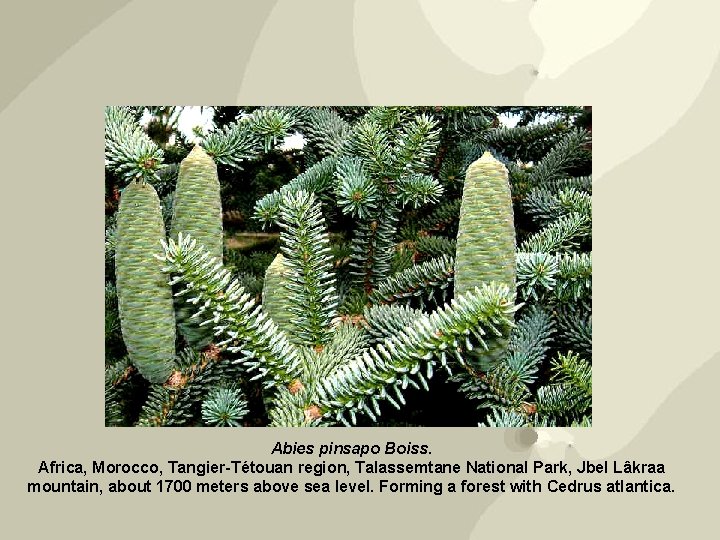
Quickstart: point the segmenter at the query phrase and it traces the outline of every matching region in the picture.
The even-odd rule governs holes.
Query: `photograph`
[[[712,400],[720,375],[719,288],[706,283],[719,264],[720,184],[713,175],[720,113],[720,2],[592,2],[515,0],[370,2],[112,2],[14,2],[5,11],[3,81],[0,85],[5,217],[6,390],[5,538],[73,536],[125,540],[131,535],[195,538],[253,534],[259,538],[477,540],[491,536],[602,539],[615,535],[656,539],[711,537],[720,482]],[[593,304],[593,249],[596,259],[598,301]],[[102,156],[105,183],[96,182]],[[103,298],[104,341],[99,339]]]
[[[286,106],[106,106],[105,110],[105,426],[266,427],[592,427],[592,110],[591,106]]]

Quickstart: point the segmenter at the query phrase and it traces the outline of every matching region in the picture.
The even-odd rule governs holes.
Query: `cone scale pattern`
[[[116,272],[119,311],[123,338],[131,360],[143,377],[154,383],[164,382],[170,375],[174,367],[175,339],[175,320],[172,293],[161,265],[155,256],[162,251],[161,240],[165,240],[165,232],[159,199],[155,190],[149,183],[133,181],[125,188],[121,196],[117,223]]]
[[[262,302],[263,310],[268,314],[278,327],[291,337],[292,331],[291,319],[293,316],[288,309],[289,301],[286,286],[287,279],[284,275],[286,271],[284,257],[280,252],[268,267],[266,271],[262,295]]]
[[[456,253],[455,276],[455,298],[485,283],[494,282],[508,286],[514,295],[516,276],[515,234],[512,201],[507,168],[486,151],[482,157],[471,164],[467,170],[461,206]],[[504,356],[507,348],[508,336],[504,335],[488,342],[488,351],[480,355],[474,355],[479,368],[485,371]]]
[[[171,227],[171,237],[176,240],[179,232],[191,237],[206,249],[212,257],[223,260],[223,234],[220,189],[216,165],[212,158],[199,146],[195,146],[186,158],[181,162],[178,174]],[[176,315],[179,327],[183,335],[192,347],[199,349],[209,344],[212,340],[212,331],[206,327],[200,328],[197,322],[189,319],[193,313],[192,309],[182,302],[176,302]]]

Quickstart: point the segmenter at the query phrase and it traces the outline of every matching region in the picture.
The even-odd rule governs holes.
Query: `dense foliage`
[[[182,107],[109,107],[106,112],[106,287],[105,417],[107,425],[307,426],[328,425],[591,425],[592,410],[591,109],[575,107],[442,107],[212,107],[214,129],[195,129],[196,142],[177,129]],[[281,145],[288,135],[302,136],[302,148],[290,150]]]

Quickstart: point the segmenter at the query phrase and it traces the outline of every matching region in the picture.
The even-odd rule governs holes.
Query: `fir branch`
[[[591,229],[591,178],[566,178],[570,174],[584,174],[590,136],[576,129],[559,139],[567,123],[488,130],[497,111],[456,107],[252,108],[233,124],[207,137],[226,163],[239,163],[276,143],[294,126],[299,126],[307,141],[305,165],[315,164],[284,187],[256,202],[255,217],[267,224],[280,222],[284,255],[296,261],[294,276],[278,290],[295,292],[292,334],[300,337],[293,343],[221,264],[182,237],[166,246],[162,259],[173,282],[184,286],[179,295],[196,307],[195,320],[214,329],[224,347],[242,358],[211,359],[191,352],[163,384],[152,387],[139,424],[178,425],[205,423],[238,423],[237,394],[223,393],[247,367],[273,391],[264,395],[271,425],[308,426],[356,422],[358,413],[377,419],[383,399],[399,408],[406,386],[424,387],[438,365],[450,371],[453,360],[463,368],[453,379],[470,385],[462,389],[489,409],[488,425],[588,425],[591,417],[589,374],[591,351],[591,253]],[[504,293],[496,279],[462,294],[451,304],[429,315],[397,303],[442,298],[452,290],[456,243],[452,239],[426,236],[428,230],[455,236],[461,201],[452,199],[461,187],[464,171],[489,146],[504,146],[498,158],[507,164],[514,206],[528,212],[543,229],[507,254],[517,265],[518,295],[534,301],[513,326],[514,281]],[[334,193],[338,211],[358,220],[356,232],[337,264],[339,281],[334,277],[333,258],[317,202]],[[134,384],[123,385],[122,363],[106,368],[106,422],[121,423],[125,399]],[[447,192],[437,208],[412,212],[402,219],[404,243],[397,244],[400,208],[438,201]],[[340,325],[335,317],[340,297],[351,312]],[[544,364],[550,345],[560,354],[551,366]],[[106,234],[106,259],[113,254],[113,231]],[[369,301],[396,303],[368,308]],[[515,163],[517,158],[534,161],[534,166]],[[418,265],[424,255],[440,257]],[[528,403],[537,386],[536,403]],[[363,287],[351,287],[351,277]],[[389,277],[391,268],[402,270]]]
[[[326,157],[306,170],[280,189],[268,194],[255,203],[254,218],[266,225],[276,222],[283,195],[303,190],[310,193],[320,194],[328,190],[334,184],[337,159],[333,157]]]
[[[405,270],[413,266],[418,259],[418,255],[415,251],[414,246],[412,242],[402,242],[395,246],[389,274],[393,274]]]
[[[556,278],[558,271],[558,262],[556,256],[547,252],[531,253],[519,252],[516,254],[517,270],[517,289],[520,297],[524,299],[532,298],[538,300],[544,296],[547,292],[554,290],[556,283]]]
[[[463,137],[477,138],[491,127],[493,123],[493,119],[498,113],[490,107],[443,106],[433,107],[436,116],[439,116],[446,129],[444,134],[450,138]],[[475,159],[481,155],[480,153]]]
[[[249,130],[261,139],[263,149],[266,153],[285,138],[293,126],[297,121],[288,109],[278,108],[259,108],[247,117],[246,121],[249,125]]]
[[[157,178],[157,171],[163,163],[163,152],[147,135],[137,123],[129,107],[110,106],[105,109],[105,157],[107,167],[116,173],[127,183],[133,180],[149,181]]]
[[[453,224],[457,225],[459,218],[461,199],[458,198],[440,203],[429,215],[419,220],[418,226],[421,230],[432,231],[447,231]]]
[[[331,341],[322,349],[305,347],[301,349],[301,354],[303,370],[302,379],[295,381],[286,388],[293,394],[300,393],[302,398],[301,410],[311,407],[318,400],[317,389],[318,385],[327,377],[340,366],[346,364],[348,360],[362,353],[368,347],[369,337],[363,328],[353,323],[341,323],[333,334]],[[301,418],[296,412],[296,418]],[[293,400],[297,403],[297,399]]]
[[[136,425],[140,427],[161,427],[166,425],[167,415],[175,404],[177,393],[174,389],[166,387],[162,385],[152,385],[150,392],[141,412],[140,417]]]
[[[437,176],[443,184],[452,186],[461,182],[464,177],[468,164],[464,158],[463,152],[457,147],[453,147],[450,149],[446,150],[441,160],[440,156],[436,157],[436,165],[435,170]],[[447,148],[443,145],[441,149]]]
[[[108,427],[115,427],[125,425],[125,417],[120,400],[121,398],[117,389],[106,384],[104,397],[105,413],[105,425]]]
[[[379,194],[374,182],[364,173],[362,162],[359,158],[341,158],[338,162],[336,175],[338,182],[335,188],[335,194],[337,198],[337,204],[341,207],[344,214],[349,214],[353,217],[363,219],[376,213],[379,200]]]
[[[582,192],[571,188],[560,191],[557,196],[558,206],[557,217],[575,212],[590,218],[592,217],[592,203],[591,196],[587,193]]]
[[[487,373],[471,370],[466,371],[452,377],[454,381],[460,383],[460,390],[470,399],[479,401],[479,408],[489,407],[494,409],[498,408],[524,415],[529,414],[530,406],[527,402],[530,398],[529,386],[535,382],[538,369],[547,352],[554,330],[554,325],[550,316],[539,307],[533,305],[519,320],[511,334],[507,354],[503,361],[498,363]]]
[[[408,301],[414,297],[421,297],[439,304],[445,301],[446,291],[453,282],[454,278],[454,258],[447,256],[441,256],[397,273],[378,284],[371,296],[372,301],[379,304],[388,304],[400,301]],[[436,297],[442,294],[442,299]]]
[[[592,289],[592,253],[564,253],[556,255],[558,263],[558,268],[557,283],[555,287],[555,295],[558,300],[562,302],[569,301],[574,301],[590,298]]]
[[[559,213],[558,202],[556,194],[543,187],[533,189],[522,199],[521,206],[538,224],[542,225],[559,217]]]
[[[561,217],[527,239],[520,246],[519,251],[536,253],[547,252],[573,251],[578,249],[581,241],[591,236],[591,219],[584,215],[576,213],[571,213]]]
[[[511,334],[507,356],[505,362],[513,373],[517,374],[519,380],[528,385],[536,382],[536,375],[541,363],[549,349],[549,345],[555,330],[555,326],[553,320],[547,312],[538,306],[532,306],[522,316]]]
[[[554,193],[558,193],[563,190],[572,189],[590,194],[592,193],[592,176],[584,176],[580,177],[575,177],[559,178],[545,182],[544,187]]]
[[[413,309],[406,305],[397,305],[379,304],[365,309],[364,314],[364,320],[363,324],[367,330],[370,340],[370,344],[374,345],[397,335],[409,327],[424,314],[418,309]]]
[[[116,239],[116,226],[113,218],[113,223],[107,225],[105,232],[105,278],[106,282],[115,282],[115,261]]]
[[[592,253],[561,253],[557,254],[543,253],[527,253],[519,252],[517,255],[518,289],[520,295],[523,299],[531,298],[538,300],[552,292],[559,302],[576,301],[590,296],[592,285]]]
[[[425,173],[428,169],[439,144],[440,134],[437,121],[429,115],[423,114],[417,116],[402,129],[398,136],[396,145],[393,150],[390,165],[391,169],[398,175],[410,173]]]
[[[124,409],[124,402],[127,395],[127,384],[137,372],[127,356],[121,359],[105,366],[105,426],[119,426],[126,425],[126,419]]]
[[[399,220],[400,211],[398,207],[394,202],[387,201],[379,212],[379,222],[377,225],[374,247],[374,263],[372,271],[372,278],[375,285],[380,281],[386,278],[390,273],[396,245],[397,224]]]
[[[452,354],[462,366],[466,363],[459,351],[473,349],[476,345],[483,349],[487,347],[485,340],[499,336],[512,325],[513,296],[507,286],[493,283],[470,291],[430,315],[422,317],[406,330],[366,351],[348,363],[341,366],[318,387],[319,405],[324,411],[324,415],[335,415],[337,420],[347,423],[345,412],[349,413],[351,421],[355,424],[357,411],[363,412],[374,418],[379,414],[379,401],[385,399],[398,406],[387,388],[393,389],[399,401],[404,402],[401,391],[409,385],[417,386],[416,378],[424,388],[428,388],[426,378],[432,377],[435,357],[439,358],[440,365],[448,369],[448,353]],[[426,372],[420,371],[423,366]]]
[[[509,161],[504,163],[507,169],[513,197],[513,201],[522,201],[533,187],[530,181],[529,169],[527,165]]]
[[[511,161],[537,162],[551,150],[561,135],[567,131],[567,124],[559,119],[548,123],[511,127],[498,127],[487,131],[481,136],[484,143],[495,148]]]
[[[368,173],[374,178],[383,178],[390,174],[389,169],[392,149],[389,140],[389,136],[385,129],[374,119],[370,115],[366,115],[355,124],[347,146],[349,153],[365,160]]]
[[[365,115],[365,119],[375,123],[388,133],[397,130],[405,122],[410,120],[413,115],[411,111],[412,107],[396,106],[376,106],[368,109]]]
[[[201,404],[210,389],[231,383],[239,377],[241,370],[240,366],[218,356],[217,351],[212,349],[204,353],[199,353],[187,347],[175,358],[176,368],[165,384],[153,386],[141,413],[138,425],[147,426],[177,426],[192,425],[201,414]]]
[[[304,390],[299,390],[294,393],[287,388],[281,386],[275,394],[272,407],[269,411],[270,427],[305,427],[318,426],[323,424],[317,405],[308,405]]]
[[[105,366],[105,382],[107,386],[116,387],[130,379],[137,371],[131,362],[128,356],[126,356],[121,359]]]
[[[243,371],[241,366],[225,358],[220,357],[217,348],[211,346],[205,353],[199,353],[189,348],[181,351],[176,360],[178,369],[169,380],[167,386],[171,386],[175,392],[172,406],[167,414],[165,425],[187,425],[195,420],[200,414],[199,406],[210,388],[228,384],[234,384],[238,379]]]
[[[318,366],[313,375],[312,381],[318,381],[326,377],[341,364],[361,353],[369,345],[371,337],[364,328],[355,324],[345,323],[341,323],[336,327],[331,340],[325,348],[318,354],[317,365]]]
[[[528,426],[528,419],[526,415],[515,410],[499,408],[493,408],[486,420],[486,424],[480,423],[478,427],[515,428]]]
[[[592,396],[592,366],[586,361],[582,359],[579,355],[570,352],[566,354],[559,354],[557,358],[553,361],[551,368],[554,374],[554,378],[556,382],[570,384],[578,389],[590,400]]]
[[[295,126],[301,130],[306,129],[313,111],[317,109],[317,107],[305,106],[275,106],[271,108],[286,112],[293,118],[295,119]]]
[[[350,274],[356,283],[361,284],[366,293],[370,294],[380,281],[386,278],[390,271],[395,249],[395,236],[399,210],[394,203],[388,202],[379,209],[377,217],[360,223],[351,242],[352,253]]]
[[[339,296],[341,299],[341,305],[338,312],[344,317],[352,317],[362,313],[365,308],[369,303],[368,296],[364,290],[352,287],[348,280],[339,281],[341,292]]]
[[[548,223],[568,214],[575,213],[591,218],[592,216],[592,204],[590,195],[572,188],[567,188],[555,193],[545,188],[536,188],[530,192],[524,200],[522,204],[525,210],[541,225]]]
[[[241,286],[258,301],[262,293],[264,280],[263,277],[247,272],[239,272],[235,274],[235,276]]]
[[[423,258],[445,256],[449,256],[454,257],[456,249],[456,240],[438,236],[422,236],[413,244],[418,258]]]
[[[584,415],[578,420],[576,419],[571,422],[570,427],[579,427],[583,428],[592,427],[592,420],[591,416],[585,415]]]
[[[481,157],[487,149],[486,144],[479,144],[471,140],[461,140],[458,144],[452,147],[445,156],[438,171],[439,177],[444,184],[462,184],[464,178],[469,165]]]
[[[529,176],[529,182],[534,186],[541,186],[548,182],[562,177],[567,171],[588,159],[589,155],[585,148],[591,139],[589,133],[582,129],[573,129],[564,136],[558,142],[532,170]]]
[[[491,407],[501,407],[513,410],[521,410],[521,406],[530,396],[530,391],[519,372],[506,363],[500,362],[494,365],[491,370],[486,373],[480,372],[474,372],[468,377],[454,377],[454,381],[461,380],[460,391],[467,395],[470,399],[479,400],[478,408]]]
[[[570,383],[558,383],[544,386],[538,389],[537,396],[537,414],[541,421],[549,425],[568,424],[573,421],[582,418],[591,407],[591,399],[585,394],[583,390]]]
[[[206,320],[202,324],[213,324],[216,335],[225,338],[216,345],[225,346],[230,353],[241,352],[244,356],[243,362],[250,369],[258,372],[255,378],[264,377],[264,386],[269,387],[279,384],[288,384],[298,376],[299,362],[296,349],[289,342],[284,334],[231,275],[229,271],[222,268],[222,264],[210,256],[189,237],[179,234],[177,243],[172,239],[163,245],[165,253],[160,259],[167,264],[163,271],[174,275],[171,284],[182,283],[186,286],[178,295],[186,295],[186,301],[200,307],[193,317]]]
[[[159,197],[164,200],[168,197],[172,197],[176,186],[179,169],[179,163],[169,163],[157,171],[157,178],[154,184]]]
[[[411,205],[416,209],[424,205],[437,202],[441,197],[444,190],[437,180],[425,174],[413,174],[406,176],[401,176],[395,185],[397,195],[403,206]]]
[[[351,126],[334,111],[328,108],[312,108],[306,113],[303,123],[307,140],[320,148],[323,156],[330,156],[339,154],[343,149],[351,133]]]
[[[250,122],[242,118],[208,134],[202,143],[204,149],[216,162],[235,168],[241,168],[243,161],[251,159],[259,153],[262,147],[260,137],[251,130]]]
[[[330,333],[330,325],[337,312],[338,300],[328,235],[325,229],[325,223],[313,194],[302,191],[284,196],[280,209],[279,218],[281,229],[281,250],[285,256],[285,285],[288,292],[288,310],[295,315],[290,322],[300,343],[311,346],[323,345],[328,341]]]
[[[586,358],[592,358],[592,320],[591,309],[583,303],[573,304],[560,304],[556,310],[556,319],[560,333],[558,337],[571,349],[579,353]]]
[[[211,132],[205,138],[202,145],[206,152],[217,162],[236,168],[241,168],[243,161],[253,158],[262,151],[266,152],[284,138],[297,120],[292,114],[290,109],[282,108],[260,108],[248,115],[242,116],[232,123],[225,125],[222,129]]]
[[[207,396],[203,401],[201,407],[203,421],[206,425],[222,427],[236,427],[241,425],[240,422],[245,415],[249,412],[247,401],[245,400],[241,390],[231,387],[217,387],[210,390]]]
[[[122,340],[121,333],[121,323],[118,308],[118,304],[117,291],[115,285],[111,282],[105,282],[105,334],[106,356],[110,349],[116,348]]]
[[[174,204],[175,193],[171,192],[161,199],[161,208],[164,226],[167,234],[170,234],[171,229],[172,225],[172,219]]]

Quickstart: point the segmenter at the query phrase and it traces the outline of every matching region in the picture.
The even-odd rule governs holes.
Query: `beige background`
[[[713,534],[718,482],[715,395],[720,374],[718,255],[718,122],[720,118],[719,3],[700,0],[413,1],[144,2],[111,0],[103,2],[6,2],[0,20],[0,121],[3,323],[2,409],[4,416],[2,475],[3,528],[19,539],[44,535],[115,538],[157,535],[185,538],[222,533],[276,538],[291,534],[304,538],[340,537],[479,538],[487,534],[542,538],[641,534],[658,538]],[[103,106],[113,104],[390,104],[589,104],[594,106],[594,246],[595,250],[594,427],[588,430],[519,431],[459,429],[333,430],[168,430],[104,429],[103,424],[102,216]],[[89,463],[94,459],[133,461],[265,459],[276,439],[310,443],[394,440],[430,443],[435,460],[612,459],[664,462],[676,491],[673,495],[411,496],[300,497],[219,495],[193,498],[160,494],[108,497],[27,495],[24,489],[42,459]]]

